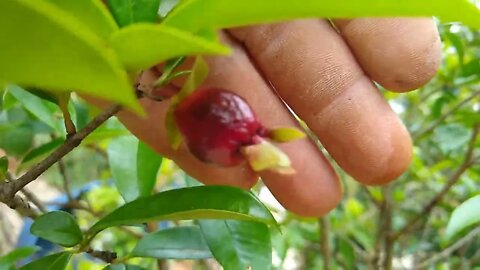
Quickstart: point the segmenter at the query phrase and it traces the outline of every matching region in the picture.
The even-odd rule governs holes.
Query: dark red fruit
[[[174,113],[175,120],[179,129],[183,135],[190,150],[197,158],[203,161],[225,166],[233,166],[242,163],[245,159],[240,150],[242,147],[258,143],[265,130],[261,124],[257,121],[255,114],[246,101],[241,97],[227,90],[216,88],[198,89],[178,104]]]

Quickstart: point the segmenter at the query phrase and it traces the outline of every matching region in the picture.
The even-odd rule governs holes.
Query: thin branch
[[[330,258],[331,254],[329,241],[330,231],[330,223],[327,216],[326,216],[319,218],[320,232],[320,238],[321,250],[323,262],[323,269],[326,270],[332,269],[330,267]]]
[[[384,225],[385,232],[384,235],[384,248],[385,252],[384,261],[384,270],[390,270],[392,269],[394,241],[389,237],[392,231],[392,213],[393,209],[392,198],[392,186],[385,186],[383,190],[385,201]]]
[[[111,263],[117,259],[117,254],[116,252],[106,251],[102,251],[94,250],[90,248],[90,249],[87,250],[86,253],[93,257],[97,258],[107,263]]]
[[[40,214],[33,209],[32,209],[30,205],[23,199],[19,196],[14,196],[14,197],[6,202],[5,202],[10,208],[15,210],[23,216],[29,217],[33,219],[37,218]]]
[[[55,163],[79,145],[83,140],[86,137],[108,119],[120,111],[121,107],[120,105],[113,105],[96,117],[84,128],[66,140],[62,146],[61,146],[46,158],[38,163],[27,172],[15,181],[10,182],[0,185],[0,201],[5,202],[12,198],[14,194],[36,179]]]
[[[383,250],[385,243],[385,232],[386,234],[385,225],[385,217],[387,204],[385,200],[385,195],[384,188],[382,188],[382,192],[383,198],[379,205],[379,210],[377,226],[377,235],[374,249],[374,253],[372,259],[372,269],[381,269],[384,255]]]
[[[431,132],[447,118],[451,115],[453,114],[467,103],[476,97],[480,95],[480,90],[476,90],[469,96],[465,99],[460,102],[449,110],[436,119],[430,126],[422,130],[417,133],[412,135],[412,137],[414,141],[419,139],[423,137]]]
[[[431,264],[448,257],[454,252],[462,247],[467,244],[480,234],[480,227],[477,227],[468,233],[468,234],[461,238],[453,244],[439,253],[432,256],[425,260],[419,264],[419,268],[422,268],[426,267]]]
[[[48,211],[41,201],[38,198],[38,197],[25,187],[21,190],[21,194],[22,192],[27,200],[28,199],[31,202],[43,213],[49,212]]]
[[[70,187],[70,184],[71,182],[66,171],[66,167],[63,161],[63,159],[59,159],[58,162],[57,162],[60,174],[62,176],[63,188],[67,196],[69,202],[70,201],[74,201],[75,199],[72,194]]]
[[[377,208],[381,208],[382,204],[382,202],[376,199],[371,192],[366,186],[362,185],[362,189],[364,190],[368,197]]]
[[[397,232],[391,236],[392,241],[396,240],[402,235],[410,231],[417,223],[421,219],[429,214],[432,210],[441,200],[445,196],[454,184],[458,182],[463,173],[473,164],[473,152],[475,147],[475,143],[480,131],[480,124],[477,124],[473,129],[472,135],[470,140],[468,146],[463,162],[460,166],[449,178],[447,182],[439,193],[438,193],[431,199],[429,203],[425,205],[421,212],[414,217],[401,229]]]

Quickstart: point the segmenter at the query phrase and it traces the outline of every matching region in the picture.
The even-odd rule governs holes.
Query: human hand
[[[295,119],[277,96],[276,91],[296,114],[305,121],[337,163],[355,179],[365,184],[384,184],[396,178],[407,169],[411,156],[411,141],[406,129],[373,84],[372,80],[393,91],[402,92],[420,87],[434,76],[440,61],[441,51],[440,40],[433,20],[429,19],[359,19],[334,21],[339,33],[326,21],[310,19],[278,24],[247,27],[229,30],[222,33],[222,40],[233,48],[233,53],[228,57],[207,57],[211,71],[204,85],[222,87],[237,93],[248,101],[255,111],[260,121],[268,127],[297,125]],[[293,175],[281,175],[269,171],[256,174],[246,165],[230,168],[222,168],[214,165],[203,163],[192,156],[184,145],[177,151],[172,150],[167,142],[164,121],[169,102],[141,99],[149,117],[143,119],[127,112],[120,113],[119,118],[133,133],[163,155],[172,159],[189,174],[207,184],[222,184],[250,188],[260,176],[282,205],[300,215],[319,216],[334,208],[341,198],[342,189],[339,180],[330,163],[312,141],[304,139],[280,145],[290,158],[297,173]],[[150,70],[143,75],[143,82],[153,81],[159,74]],[[168,87],[172,90],[181,86],[179,81]]]

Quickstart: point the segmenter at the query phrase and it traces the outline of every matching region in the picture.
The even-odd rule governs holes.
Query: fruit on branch
[[[259,122],[254,112],[247,102],[240,96],[227,90],[218,88],[205,88],[197,90],[179,102],[175,108],[174,113],[175,122],[192,154],[202,161],[228,167],[238,165],[247,160],[255,171],[271,169],[283,173],[293,173],[290,162],[286,155],[281,150],[271,143],[267,139],[279,142],[285,142],[304,136],[303,132],[293,128],[268,129]]]

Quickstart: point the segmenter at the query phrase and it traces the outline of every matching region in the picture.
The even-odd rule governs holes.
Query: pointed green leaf
[[[79,243],[82,239],[82,233],[74,217],[70,214],[66,212],[60,211],[53,211],[45,214],[37,218],[32,225],[30,229],[30,232],[35,235],[52,242],[66,247],[70,247],[74,246]]]
[[[59,8],[67,12],[83,23],[87,27],[98,36],[104,40],[108,41],[112,33],[118,30],[118,28],[113,18],[106,7],[101,0],[47,0],[54,4]]]
[[[160,259],[200,259],[211,258],[212,255],[206,242],[200,230],[197,226],[186,226],[184,227],[176,227],[163,230],[144,236],[137,244],[131,254],[133,257],[150,257]]]
[[[23,259],[33,255],[39,248],[35,246],[31,247],[21,247],[16,249],[1,257],[0,258],[0,270],[5,270],[16,269],[13,267],[15,263]]]
[[[40,146],[29,151],[25,157],[22,160],[20,164],[17,169],[18,172],[24,170],[33,165],[37,163],[46,157],[60,146],[64,141],[63,139],[59,138],[58,138]]]
[[[194,187],[170,190],[147,197],[143,197],[122,206],[100,220],[89,231],[90,234],[94,234],[108,227],[126,225],[133,225],[151,221],[169,220],[202,219],[230,219],[253,220],[269,224],[276,225],[276,221],[266,207],[251,193],[237,188],[222,186],[200,186]]]
[[[144,268],[140,267],[141,266],[126,264],[128,265],[122,264],[112,264],[114,265],[109,265],[102,269],[105,270],[145,270]]]
[[[37,260],[27,264],[19,268],[19,270],[62,270],[66,269],[72,255],[71,253],[67,252],[59,252],[61,253],[57,253],[44,257],[43,257]]]
[[[334,18],[372,17],[437,16],[446,21],[460,21],[472,27],[480,28],[480,12],[472,3],[467,0],[433,1],[421,0],[404,0],[400,1],[392,0],[344,0],[340,1],[320,0],[297,0],[294,4],[289,0],[244,0],[240,1],[222,0],[187,0],[180,3],[164,20],[165,24],[194,32],[203,28],[212,28],[219,29],[246,25],[251,24],[268,23],[299,18],[311,18],[315,17]]]
[[[270,231],[266,225],[258,222],[230,220],[200,220],[199,223],[203,234],[214,256],[224,269],[235,270],[243,270],[251,268],[257,270],[270,270],[272,267],[272,251],[270,235]]]
[[[129,70],[137,71],[149,68],[168,59],[180,56],[204,54],[228,54],[229,48],[219,43],[211,41],[184,31],[162,25],[142,23],[132,25],[124,28],[117,32],[112,38],[112,46],[119,56],[125,67]]]
[[[49,126],[56,131],[61,131],[60,121],[56,118],[54,114],[59,111],[57,106],[45,101],[38,97],[30,93],[16,85],[8,85],[6,90],[22,104],[24,108],[36,117],[41,121]]]
[[[107,0],[108,7],[115,18],[119,26],[123,27],[130,24],[142,22],[156,22],[158,18],[158,14],[160,2],[160,0]]]
[[[480,209],[480,195],[471,198],[464,202],[454,210],[451,216],[445,232],[445,237],[447,241],[451,241],[458,234],[468,227],[480,223],[480,215],[478,209]]]
[[[34,95],[42,99],[50,102],[56,104],[58,104],[58,95],[53,93],[49,92],[36,88],[26,88],[28,89],[23,89]]]
[[[132,201],[137,198],[139,194],[139,190],[137,178],[137,157],[138,139],[133,136],[124,136],[112,140],[109,144],[107,150],[109,165],[113,176],[114,182],[118,190],[126,202]]]
[[[137,158],[136,162],[137,166],[137,179],[139,191],[139,196],[147,196],[151,195],[155,185],[157,177],[157,174],[162,162],[162,156],[161,156],[142,141],[139,141],[138,145],[137,154]]]
[[[103,98],[120,103],[141,112],[140,107],[126,73],[115,55],[108,49],[100,38],[75,17],[47,1],[15,0],[17,1],[0,1],[0,40],[5,41],[0,43],[0,81],[15,83],[25,87],[31,87],[66,92],[75,91]]]

